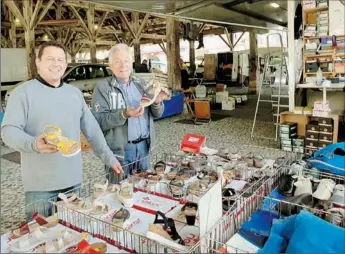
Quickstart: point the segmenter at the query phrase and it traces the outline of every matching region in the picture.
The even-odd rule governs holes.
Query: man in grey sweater
[[[163,91],[157,96],[153,104],[145,108],[140,106],[140,102],[148,86],[144,80],[136,77],[132,76],[132,59],[130,49],[126,44],[117,44],[110,49],[109,56],[109,63],[113,76],[101,81],[96,87],[93,94],[92,105],[92,112],[97,120],[105,136],[106,141],[113,152],[120,160],[126,175],[134,166],[136,169],[147,170],[149,167],[148,153],[154,149],[155,141],[155,133],[153,117],[158,117],[163,114],[164,108],[163,100],[166,95]],[[109,181],[114,183],[118,180],[112,174],[110,169]],[[128,164],[132,165],[129,167],[123,167]]]
[[[63,156],[58,150],[57,146],[46,143],[46,134],[42,134],[45,126],[52,125],[59,127],[64,136],[80,143],[80,130],[84,134],[91,145],[96,155],[117,174],[122,172],[122,167],[106,143],[100,127],[87,106],[80,90],[73,86],[63,83],[61,79],[67,67],[67,55],[63,45],[56,42],[47,42],[40,47],[36,63],[39,75],[35,78],[20,85],[12,92],[7,105],[1,131],[2,139],[8,146],[21,153],[21,172],[27,205],[42,199],[46,200],[58,195],[58,193],[67,191],[82,183],[82,157],[81,153],[68,157]],[[41,206],[36,206],[34,210],[46,216],[52,212],[45,209]],[[27,212],[28,220],[34,211],[30,208]]]

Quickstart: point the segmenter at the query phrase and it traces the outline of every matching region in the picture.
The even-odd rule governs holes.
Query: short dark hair
[[[64,45],[58,42],[54,41],[50,41],[43,43],[40,47],[38,53],[38,59],[41,59],[42,56],[45,48],[48,47],[54,47],[61,48],[64,52],[66,56],[66,60],[67,58],[67,51]]]

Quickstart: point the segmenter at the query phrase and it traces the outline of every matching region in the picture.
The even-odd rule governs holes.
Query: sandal
[[[196,196],[200,196],[203,192],[207,190],[208,186],[209,185],[201,181],[197,181],[189,185],[187,190],[189,194],[191,194]]]
[[[208,172],[204,170],[202,170],[198,173],[197,177],[200,181],[201,180],[206,176],[208,175]]]
[[[182,208],[181,210],[184,215],[185,215],[186,219],[188,225],[195,225],[196,216],[198,208],[198,204],[193,202],[187,202]]]
[[[63,156],[69,157],[78,154],[81,150],[81,145],[75,141],[66,137],[62,136],[62,132],[61,129],[55,126],[45,126],[43,130],[43,132],[46,136],[45,137],[46,142],[49,144],[55,145]]]
[[[129,208],[133,206],[133,185],[128,182],[124,182],[118,187],[117,192],[117,198],[124,206]]]
[[[245,162],[246,161],[248,165],[248,167],[253,167],[254,165],[254,156],[252,152],[248,153],[244,158]]]
[[[45,250],[39,253],[68,253],[71,247],[76,245],[80,240],[80,236],[78,233],[78,235],[71,233],[68,231],[64,231],[62,234],[55,239],[47,241],[43,247],[44,249]]]
[[[115,213],[111,220],[111,223],[116,227],[113,227],[113,231],[116,232],[120,231],[121,229],[118,228],[122,228],[124,223],[130,216],[129,210],[122,208],[120,210]]]
[[[162,161],[160,161],[156,163],[154,167],[154,172],[157,174],[164,174],[166,168],[166,164]]]
[[[210,181],[211,183],[215,183],[218,179],[218,174],[217,173],[213,171],[214,172],[209,173]]]
[[[59,206],[64,206],[67,208],[78,211],[79,212],[87,213],[91,211],[93,208],[91,203],[82,199],[78,198],[76,194],[74,193],[69,194],[59,193],[58,196],[62,201],[60,201],[56,202],[56,205]]]
[[[164,244],[170,246],[175,249],[183,250],[185,251],[184,247],[185,243],[181,237],[178,233],[175,226],[174,220],[170,218],[167,218],[162,212],[158,211],[157,211],[155,219],[153,224],[149,224],[149,229],[146,235],[147,237],[156,241]],[[157,219],[159,215],[163,219]],[[163,225],[158,225],[161,224]]]
[[[189,179],[190,178],[190,174],[187,172],[189,171],[184,168],[182,168],[177,172],[176,177],[175,179],[177,180],[181,180],[185,181]]]
[[[91,214],[96,215],[103,213],[106,213],[110,211],[111,209],[111,205],[107,203],[106,203],[103,201],[95,200],[93,204],[93,211],[92,209]]]
[[[155,173],[147,173],[146,178],[149,182],[150,181],[159,182],[162,178],[162,176],[158,175]]]
[[[254,167],[258,168],[262,168],[264,165],[264,158],[260,155],[254,155]]]
[[[9,243],[9,247],[10,251],[20,253],[28,252],[47,241],[57,238],[59,234],[59,230],[52,230],[48,228],[41,227],[37,227],[34,231],[28,234],[22,236],[14,240]]]
[[[170,180],[174,180],[176,178],[178,171],[178,169],[176,168],[171,168],[170,172],[167,173],[167,179]]]
[[[33,232],[35,229],[41,226],[47,228],[51,228],[56,226],[59,222],[59,220],[57,216],[51,216],[46,218],[42,216],[37,213],[34,213],[33,216],[32,216],[35,221],[34,223],[26,223],[22,224],[19,228],[12,231],[13,235],[17,237]]]
[[[173,196],[173,197],[177,198],[181,198],[184,196],[184,192],[183,188],[184,186],[184,181],[182,180],[173,180],[169,183],[168,188],[170,192]]]
[[[103,185],[99,184],[96,183],[94,186],[94,196],[96,199],[102,196],[104,196],[111,193],[115,193],[116,189],[116,185],[112,184],[110,186],[108,180],[105,181],[107,182]]]
[[[90,244],[84,239],[72,250],[68,251],[68,253],[106,253],[107,249],[107,244],[101,242],[93,243],[95,244]]]

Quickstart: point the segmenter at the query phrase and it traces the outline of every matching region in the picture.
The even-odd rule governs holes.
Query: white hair
[[[132,55],[131,50],[129,46],[123,43],[119,43],[121,44],[117,44],[110,49],[108,58],[110,63],[112,61],[113,53],[114,55],[115,51],[124,51],[128,53],[129,53],[131,59],[132,61]]]

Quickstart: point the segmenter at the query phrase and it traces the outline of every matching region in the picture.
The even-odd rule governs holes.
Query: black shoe
[[[157,210],[156,216],[154,222],[154,224],[164,224],[163,227],[163,228],[170,236],[172,240],[182,245],[185,245],[184,241],[178,233],[175,226],[174,221],[173,219],[169,218],[166,217],[162,212],[158,211]],[[159,216],[163,219],[158,219],[158,217]]]
[[[283,200],[287,202],[282,202],[277,205],[277,209],[282,215],[287,216],[298,214],[301,210],[305,209],[304,208],[300,206],[309,207],[313,207],[314,200],[311,194],[305,193],[307,194],[302,194],[295,197],[290,197],[285,200]]]
[[[294,182],[297,180],[291,177],[293,176],[288,175],[284,175],[283,178],[278,187],[278,192],[282,195],[287,196],[289,197],[293,195],[294,191]]]

